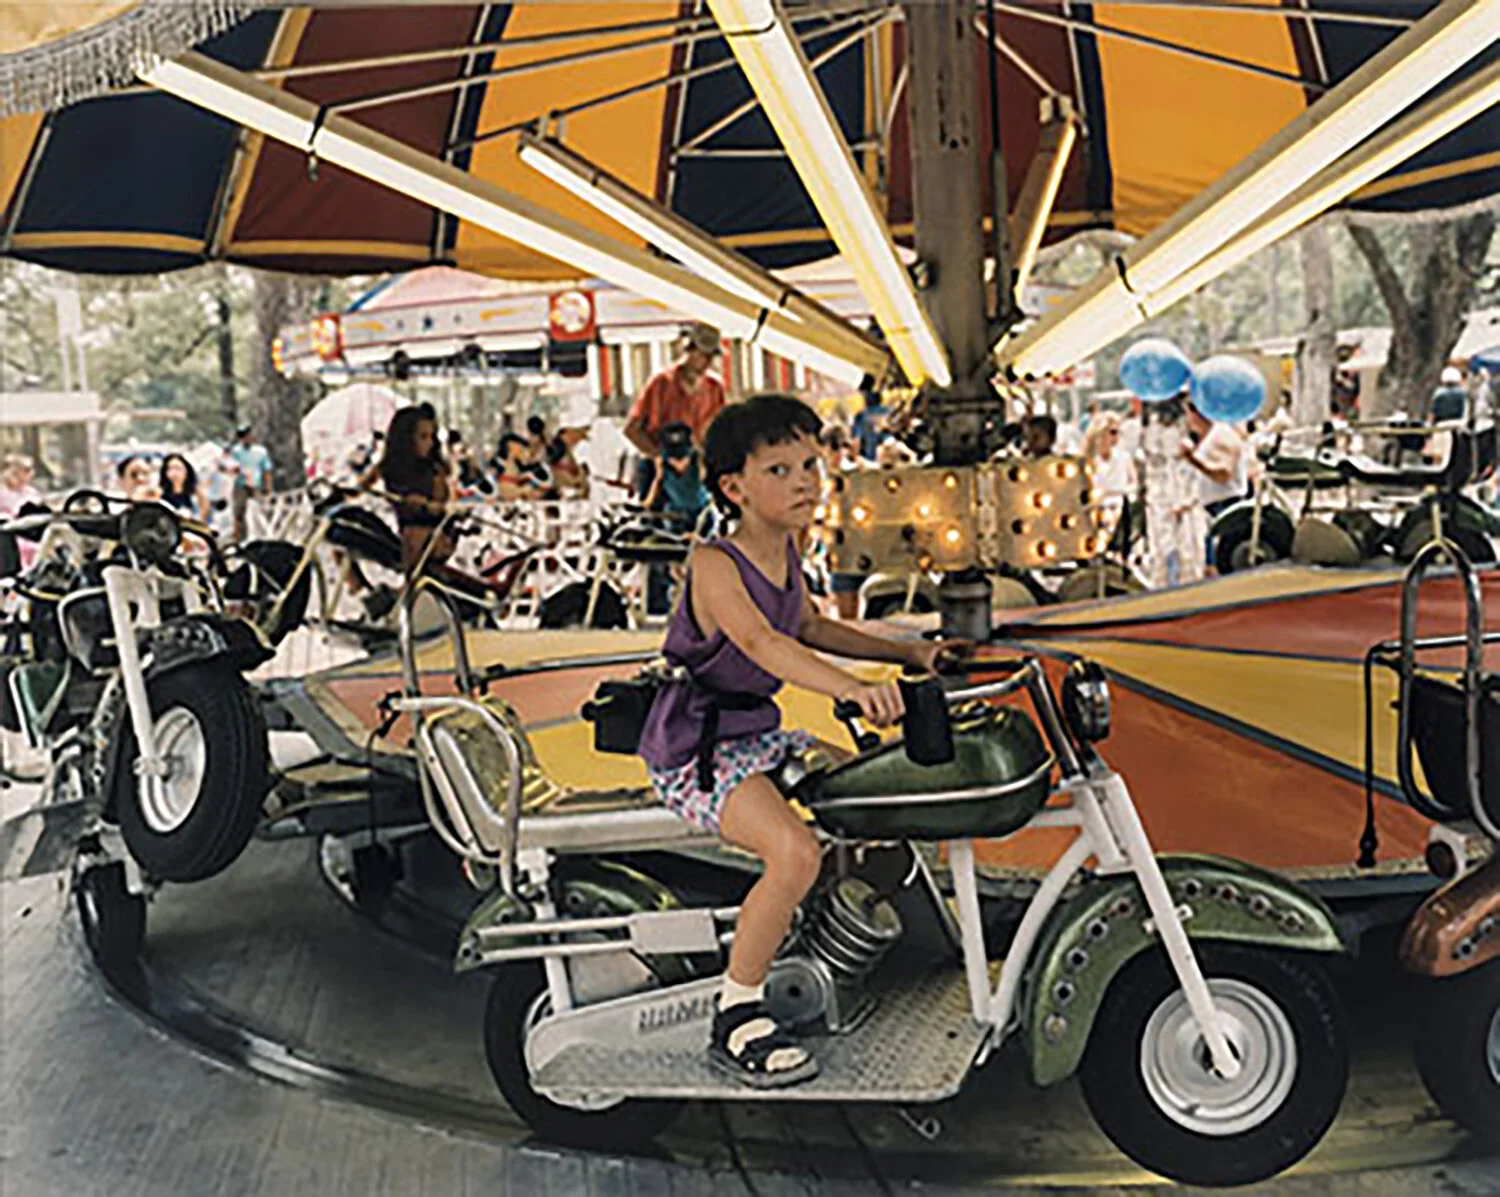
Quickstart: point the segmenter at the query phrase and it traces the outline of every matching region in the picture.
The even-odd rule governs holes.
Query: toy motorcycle
[[[195,572],[179,551],[187,524],[161,503],[123,505],[92,492],[78,492],[59,513],[43,511],[9,522],[0,533],[13,550],[15,537],[41,540],[37,563],[10,581],[12,598],[5,656],[0,662],[0,718],[48,756],[43,807],[76,810],[75,841],[83,846],[75,884],[87,935],[100,955],[125,957],[134,952],[144,928],[143,878],[189,882],[214,875],[238,857],[254,830],[268,782],[267,735],[261,711],[242,675],[271,657],[271,648],[252,625],[218,610],[214,568]]]
[[[1369,662],[1395,669],[1399,677],[1397,763],[1402,792],[1412,807],[1436,823],[1427,854],[1435,871],[1450,880],[1424,902],[1407,924],[1400,948],[1401,963],[1409,972],[1427,979],[1416,1056],[1422,1078],[1441,1111],[1476,1135],[1491,1140],[1500,1139],[1500,772],[1493,763],[1500,748],[1500,717],[1493,676],[1484,670],[1484,646],[1500,638],[1484,631],[1483,595],[1473,565],[1457,543],[1436,540],[1416,555],[1403,584],[1400,637],[1372,648]],[[1426,574],[1439,563],[1452,563],[1464,596],[1465,630],[1461,636],[1416,637],[1419,590]],[[1463,669],[1458,677],[1418,669],[1417,653],[1462,647]],[[1488,854],[1474,851],[1475,840],[1488,841]],[[1427,789],[1417,779],[1415,763],[1420,762]]]
[[[1105,1134],[1142,1166],[1188,1183],[1246,1185],[1291,1167],[1319,1142],[1337,1114],[1348,1078],[1344,1018],[1323,966],[1346,951],[1331,913],[1314,897],[1281,877],[1226,858],[1154,855],[1126,785],[1093,747],[1109,733],[1109,690],[1098,667],[1079,662],[1066,675],[1060,706],[1037,658],[983,665],[1000,679],[945,693],[934,679],[909,694],[905,741],[880,745],[841,709],[862,750],[842,764],[789,760],[777,783],[806,809],[832,852],[766,985],[774,1015],[806,1036],[822,1067],[818,1078],[791,1088],[757,1091],[721,1077],[707,1062],[709,1028],[736,906],[682,903],[667,884],[599,855],[713,842],[649,800],[615,810],[587,800],[567,814],[535,799],[538,769],[512,711],[480,693],[407,698],[430,818],[476,880],[494,883],[460,935],[457,968],[494,970],[484,1029],[488,1062],[505,1099],[541,1135],[580,1142],[638,1142],[665,1129],[684,1100],[881,1102],[910,1107],[954,1096],[1012,1035],[1020,1039],[1034,1082],[1048,1087],[1078,1071],[1087,1103]],[[1078,834],[1039,886],[994,981],[981,919],[973,843],[1034,827],[1070,827]],[[627,750],[651,686],[610,682],[592,703],[597,748]],[[958,913],[954,915],[918,842],[945,844]],[[1003,701],[1027,695],[1035,716]]]

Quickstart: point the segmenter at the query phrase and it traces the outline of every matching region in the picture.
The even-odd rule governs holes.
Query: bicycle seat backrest
[[[377,514],[352,503],[342,503],[326,512],[329,523],[327,538],[329,542],[357,556],[398,572],[402,570],[402,554],[400,538]]]

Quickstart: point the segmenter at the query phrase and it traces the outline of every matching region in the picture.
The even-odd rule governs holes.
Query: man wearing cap
[[[721,336],[718,328],[702,323],[694,323],[685,330],[683,354],[673,365],[653,376],[646,384],[636,401],[624,429],[624,436],[642,456],[637,473],[637,492],[643,499],[649,490],[655,474],[655,460],[661,453],[660,438],[662,430],[670,424],[683,423],[691,429],[694,441],[701,445],[707,427],[726,403],[726,394],[722,382],[708,370],[721,353]]]
[[[1460,421],[1466,419],[1468,410],[1468,397],[1462,372],[1456,367],[1448,366],[1441,371],[1440,384],[1434,391],[1431,400],[1431,417],[1434,422]]]
[[[266,448],[252,439],[252,427],[246,423],[236,429],[236,441],[229,451],[229,456],[235,464],[236,470],[233,498],[234,534],[236,540],[243,541],[246,537],[246,517],[250,502],[270,492],[272,471],[271,458]]]

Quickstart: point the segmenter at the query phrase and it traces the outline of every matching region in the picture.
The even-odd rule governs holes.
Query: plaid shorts
[[[656,794],[667,807],[697,829],[720,836],[720,812],[729,795],[748,777],[774,770],[790,755],[806,751],[817,741],[807,732],[776,730],[720,741],[716,746],[713,760],[714,786],[707,792],[699,787],[697,758],[677,768],[661,770],[647,767]]]

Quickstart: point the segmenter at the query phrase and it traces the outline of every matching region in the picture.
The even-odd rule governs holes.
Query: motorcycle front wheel
[[[252,836],[261,813],[268,782],[268,738],[261,711],[242,676],[223,663],[207,662],[185,666],[152,681],[148,691],[158,752],[167,759],[166,777],[148,778],[137,774],[138,749],[127,717],[113,781],[115,811],[127,849],[148,875],[163,881],[188,882],[212,877],[236,860]]]
[[[1421,1029],[1416,1044],[1416,1061],[1425,1085],[1443,1113],[1486,1142],[1500,1141],[1500,959],[1459,976],[1429,982],[1422,991],[1422,1005],[1417,1022]]]
[[[1348,1051],[1338,998],[1322,969],[1309,960],[1285,953],[1201,941],[1194,947],[1242,1072],[1230,1080],[1215,1073],[1185,996],[1164,953],[1152,952],[1136,958],[1115,978],[1098,1013],[1080,1073],[1085,1099],[1098,1125],[1122,1152],[1145,1168],[1178,1182],[1206,1186],[1241,1186],[1265,1180],[1295,1165],[1320,1142],[1339,1111],[1348,1080]]]

